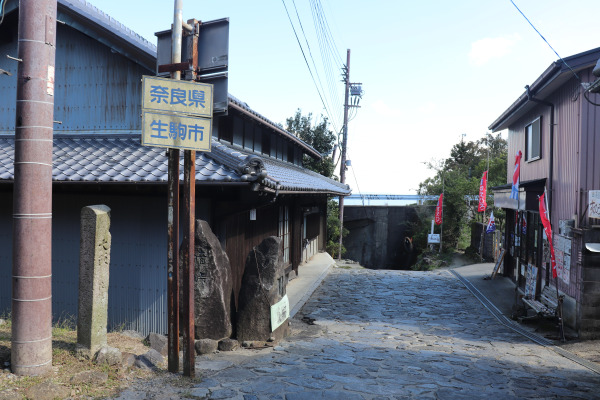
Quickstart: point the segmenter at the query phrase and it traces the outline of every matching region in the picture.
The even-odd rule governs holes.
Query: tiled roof
[[[79,134],[75,135],[57,134],[54,137],[53,162],[53,181],[59,182],[150,183],[166,183],[168,178],[166,149],[141,146],[139,134]],[[211,153],[196,153],[196,181],[221,183],[234,182],[256,182],[273,190],[288,191],[306,191],[335,194],[347,194],[351,191],[347,186],[313,172],[288,163],[248,153],[213,140]],[[0,135],[0,182],[11,182],[14,178],[14,135]],[[183,179],[183,155],[180,162],[181,179]]]

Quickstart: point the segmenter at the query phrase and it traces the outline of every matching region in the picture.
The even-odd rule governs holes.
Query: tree
[[[443,236],[443,246],[456,249],[463,233],[467,232],[468,222],[476,213],[476,203],[470,203],[465,200],[465,195],[478,195],[480,181],[484,171],[488,168],[488,187],[498,186],[506,183],[507,173],[507,142],[499,134],[495,136],[489,135],[475,142],[466,142],[462,140],[451,148],[450,157],[440,162],[431,162],[427,164],[429,168],[437,171],[435,175],[420,183],[418,193],[424,195],[439,195],[444,189]],[[496,220],[502,219],[501,213],[495,213]],[[489,202],[488,208],[493,207],[493,202]],[[424,223],[425,229],[429,228],[428,223]],[[489,170],[488,167],[488,150],[489,152]],[[426,244],[420,243],[421,247]]]
[[[322,160],[316,160],[307,155],[303,155],[303,165],[304,167],[327,177],[333,177],[334,169],[335,168],[333,160],[328,154],[332,152],[335,141],[335,135],[328,128],[328,119],[324,116],[314,127],[312,124],[312,115],[310,112],[307,116],[303,116],[299,108],[295,115],[286,120],[287,131],[293,134],[311,146],[318,152],[323,155]]]
[[[334,133],[328,129],[328,119],[322,116],[321,121],[313,126],[311,112],[307,116],[303,116],[299,108],[293,117],[286,119],[287,131],[293,134],[311,146],[317,151],[323,155],[322,160],[316,160],[307,155],[303,155],[303,166],[308,169],[330,178],[337,178],[333,175],[335,166],[331,154],[336,139]],[[340,228],[338,203],[329,198],[327,206],[327,243],[326,248],[332,257],[336,258],[339,251],[339,242]],[[345,227],[343,234],[345,237],[349,232]],[[342,247],[342,256],[346,249]]]

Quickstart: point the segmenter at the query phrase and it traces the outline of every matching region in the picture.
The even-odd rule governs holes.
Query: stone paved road
[[[292,324],[294,335],[272,350],[221,353],[207,358],[198,358],[197,372],[202,374],[204,380],[191,389],[178,389],[161,383],[123,392],[121,399],[163,398],[254,399],[314,400],[319,399],[475,399],[479,398],[500,399],[600,399],[600,376],[589,370],[513,332],[496,321],[458,280],[445,271],[429,272],[347,270],[335,268],[304,307]],[[314,319],[314,326],[299,320],[303,316]]]

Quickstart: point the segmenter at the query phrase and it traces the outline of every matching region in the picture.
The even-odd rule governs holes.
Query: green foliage
[[[327,241],[326,250],[333,258],[337,258],[339,253],[340,222],[339,219],[339,203],[329,198],[327,206]],[[344,237],[348,236],[349,230],[344,227],[343,232]],[[346,250],[342,244],[342,256],[345,254]]]
[[[463,248],[468,245],[465,234],[471,220],[481,218],[481,222],[485,222],[482,215],[479,217],[477,211],[477,202],[465,202],[465,195],[478,195],[480,181],[484,171],[488,168],[488,194],[490,194],[489,188],[505,184],[507,180],[507,142],[499,134],[495,136],[489,135],[475,142],[467,142],[461,141],[452,147],[449,158],[440,162],[431,162],[427,164],[429,168],[436,171],[435,175],[420,183],[418,193],[424,195],[438,195],[444,191],[443,227],[442,237],[443,247],[455,249],[459,247]],[[504,218],[503,211],[495,210],[496,225],[498,230]],[[488,198],[488,210],[493,209],[493,202]],[[432,201],[429,207],[434,208],[438,201]],[[431,228],[427,224],[423,224],[427,230]],[[488,150],[489,152],[489,170],[488,167]]]
[[[328,128],[328,121],[326,117],[322,117],[320,122],[313,126],[312,123],[312,114],[310,113],[306,116],[302,116],[300,108],[293,117],[286,119],[286,129],[311,146],[318,152],[322,154],[331,154],[335,141],[335,135]],[[316,160],[305,154],[302,162],[304,167],[330,178],[333,176],[335,166],[333,160],[330,156],[323,156],[321,160]]]
[[[438,249],[430,250],[428,249],[420,254],[417,259],[417,261],[411,268],[412,270],[417,271],[428,271],[449,266],[451,262],[453,254],[452,252],[445,252],[439,253]]]

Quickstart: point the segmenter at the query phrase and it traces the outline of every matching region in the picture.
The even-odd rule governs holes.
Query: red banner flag
[[[485,211],[487,207],[487,198],[486,200],[487,192],[487,177],[488,171],[484,171],[483,175],[481,179],[479,191],[479,195],[478,212],[485,212]]]
[[[443,193],[441,193],[439,198],[435,213],[435,223],[436,225],[440,225],[442,224],[443,206]]]
[[[516,155],[515,160],[515,164],[512,182],[512,187],[510,197],[512,199],[519,199],[520,167],[521,160],[522,156],[522,152],[519,150]]]
[[[547,209],[545,201],[545,193],[539,197],[539,209],[541,221],[543,225],[545,232],[549,242],[551,259],[552,273],[553,278],[557,278],[557,271],[556,267],[555,254],[553,244],[551,225],[548,216]]]

